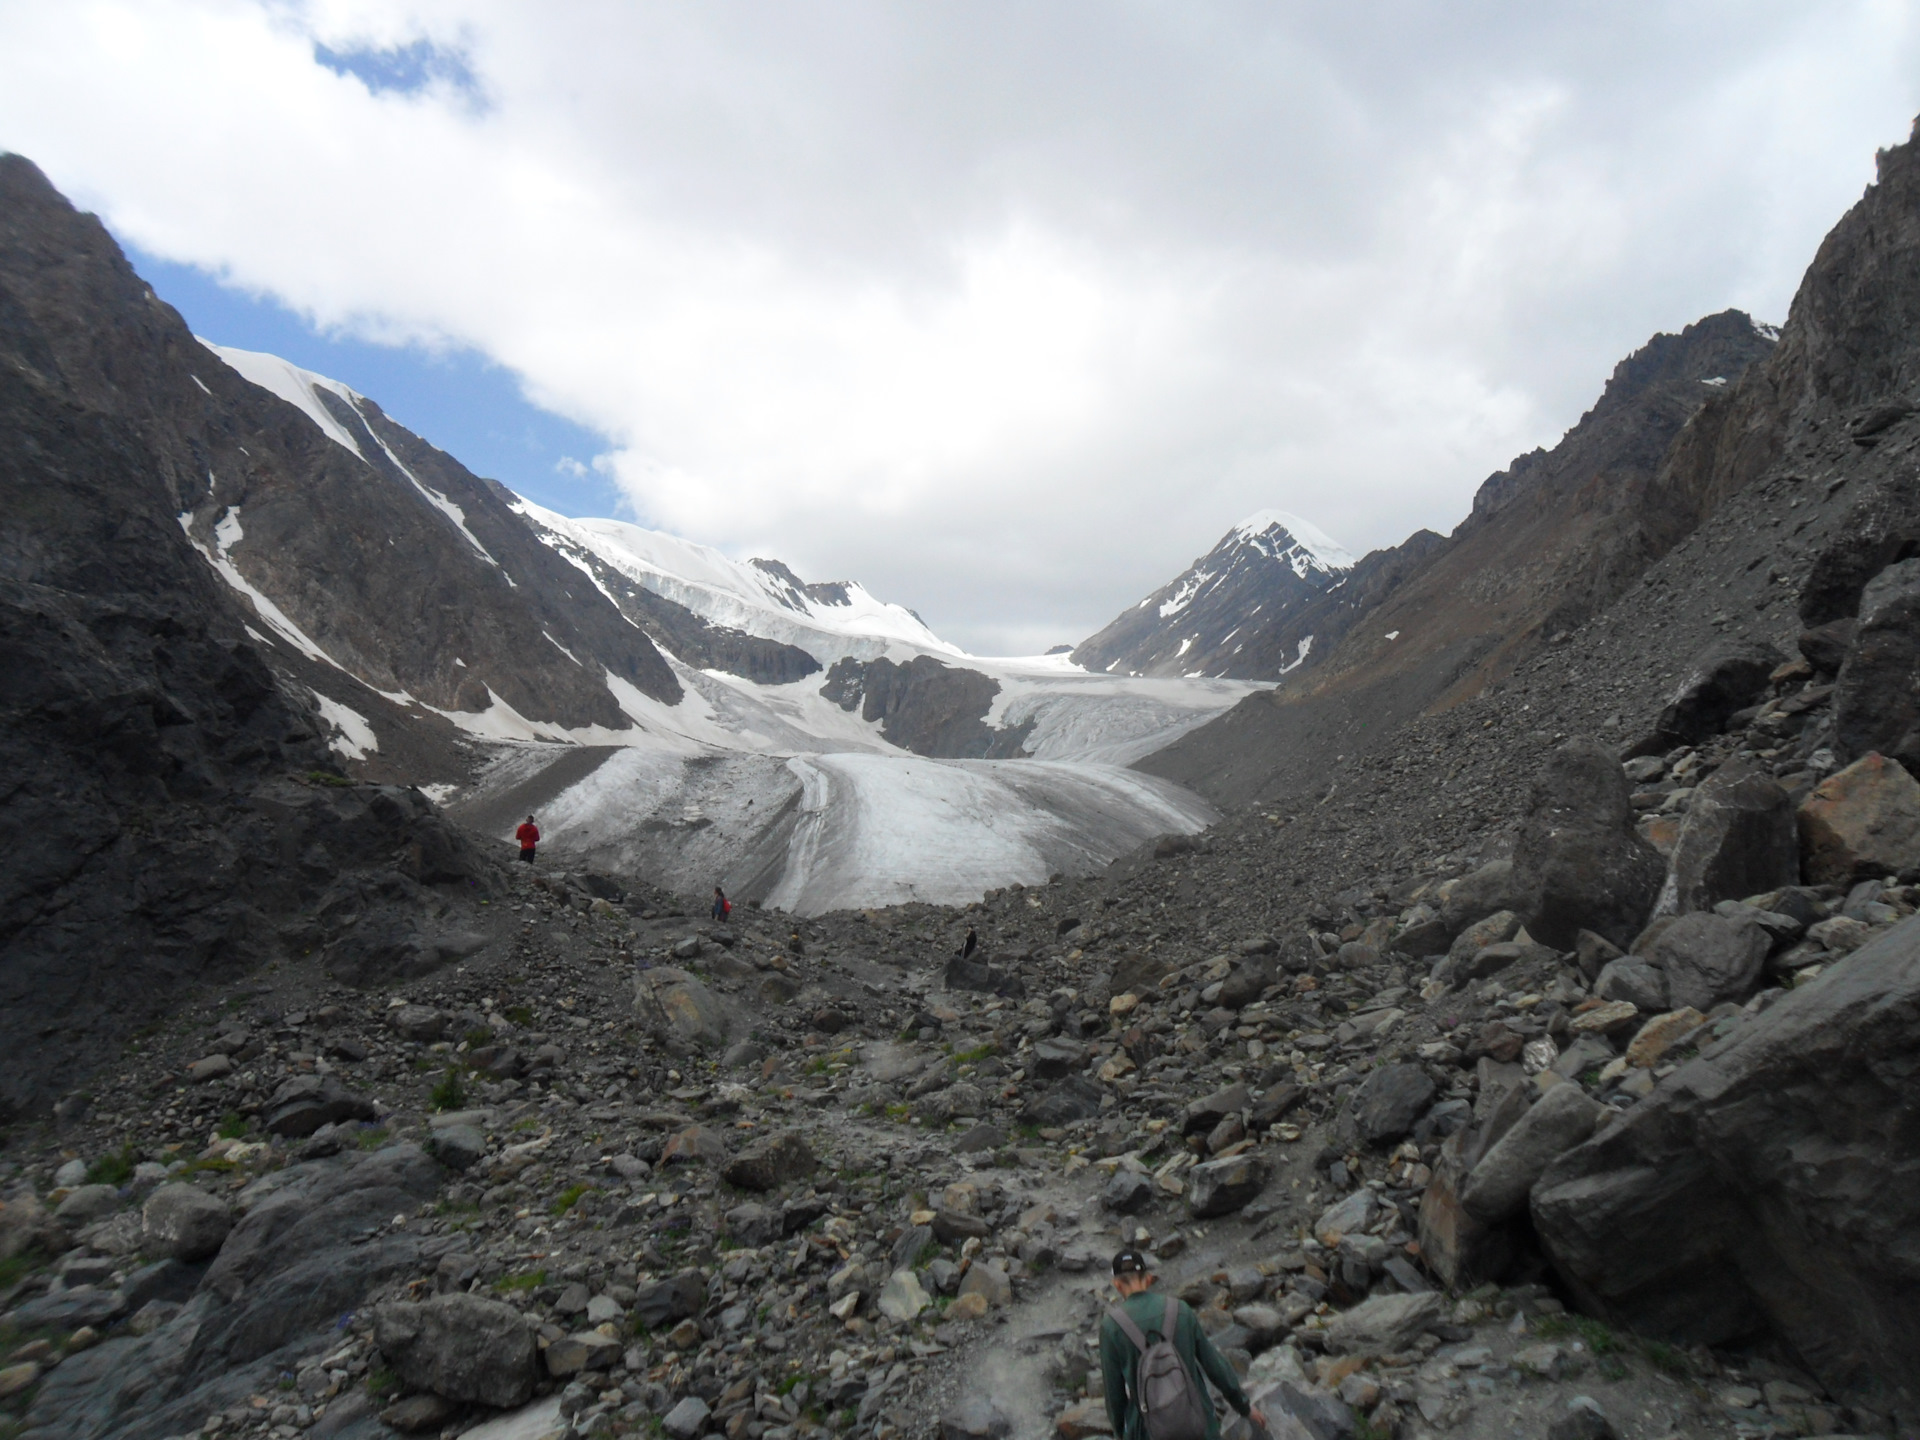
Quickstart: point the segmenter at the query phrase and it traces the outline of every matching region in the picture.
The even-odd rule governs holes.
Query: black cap
[[[1115,1276],[1129,1274],[1144,1274],[1151,1273],[1151,1267],[1145,1255],[1140,1251],[1129,1248],[1121,1251],[1114,1256],[1112,1263],[1112,1271]]]

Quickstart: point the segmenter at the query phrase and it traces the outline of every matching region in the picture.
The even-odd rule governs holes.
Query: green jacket
[[[1238,1414],[1247,1415],[1250,1405],[1231,1366],[1216,1350],[1205,1335],[1191,1306],[1176,1300],[1177,1314],[1174,1344],[1193,1384],[1197,1387],[1207,1416],[1207,1440],[1219,1440],[1221,1430],[1217,1411],[1203,1378],[1210,1381]],[[1144,1440],[1144,1419],[1132,1395],[1140,1354],[1111,1316],[1104,1316],[1100,1332],[1100,1353],[1106,1407],[1116,1440]],[[1134,1295],[1122,1303],[1127,1314],[1152,1342],[1164,1323],[1165,1295],[1151,1290]]]

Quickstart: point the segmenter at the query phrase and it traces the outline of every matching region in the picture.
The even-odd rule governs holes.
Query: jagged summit
[[[1311,651],[1313,636],[1285,633],[1285,618],[1307,600],[1337,585],[1356,562],[1352,554],[1317,526],[1287,511],[1264,508],[1233,525],[1210,551],[1169,584],[1143,600],[1072,652],[1074,661],[1089,670],[1146,675],[1268,678],[1299,665]]]

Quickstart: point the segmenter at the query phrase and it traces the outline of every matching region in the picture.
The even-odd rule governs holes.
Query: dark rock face
[[[1920,774],[1920,559],[1901,561],[1878,574],[1864,589],[1854,644],[1838,673],[1833,699],[1835,750],[1844,762],[1874,751],[1899,761],[1910,770]]]
[[[1099,1115],[1102,1091],[1099,1085],[1083,1076],[1073,1075],[1059,1081],[1034,1099],[1021,1114],[1022,1122],[1046,1126],[1063,1125]]]
[[[1751,640],[1716,644],[1693,659],[1651,734],[1632,747],[1630,756],[1659,754],[1682,745],[1693,745],[1723,730],[1729,717],[1765,695],[1771,674],[1787,658],[1767,641]]]
[[[1798,639],[1797,645],[1803,657],[1818,674],[1829,676],[1837,675],[1851,650],[1858,630],[1858,621],[1852,616],[1804,630]]]
[[[722,1168],[722,1178],[737,1188],[764,1193],[810,1174],[815,1166],[815,1159],[804,1139],[794,1134],[767,1136],[753,1143]]]
[[[1349,1110],[1349,1119],[1358,1140],[1365,1145],[1385,1144],[1405,1136],[1432,1102],[1436,1091],[1434,1083],[1421,1066],[1410,1064],[1384,1066],[1372,1072],[1353,1094]]]
[[[1920,1042],[1920,923],[1911,919],[1780,1001],[1755,1022],[1702,1053],[1621,1120],[1550,1166],[1532,1197],[1533,1220],[1552,1260],[1587,1309],[1657,1337],[1717,1344],[1771,1326],[1831,1390],[1883,1412],[1920,1402],[1920,1305],[1909,1241],[1920,1225],[1920,1191],[1887,1180],[1910,1169],[1916,1148],[1910,1117],[1920,1111],[1920,1075],[1910,1061]]]
[[[1665,973],[1668,1006],[1676,1009],[1689,1006],[1704,1013],[1723,1000],[1744,1000],[1752,991],[1771,947],[1770,936],[1755,922],[1706,914],[1683,915],[1665,928],[1648,947],[1647,959]]]
[[[1021,756],[1031,724],[1000,732],[986,725],[984,720],[999,690],[999,682],[979,672],[947,664],[923,654],[901,665],[885,657],[867,661],[844,657],[831,668],[820,694],[849,711],[858,710],[864,720],[881,722],[883,735],[891,742],[914,753],[939,758],[1001,758]]]
[[[0,555],[0,762],[11,779],[0,809],[11,834],[32,837],[0,875],[0,1040],[13,1062],[0,1077],[0,1111],[39,1107],[75,1085],[130,1030],[156,1017],[187,985],[241,974],[289,944],[281,930],[347,872],[411,873],[424,886],[484,875],[486,865],[424,805],[387,814],[379,790],[314,788],[291,778],[335,768],[308,690],[290,683],[277,649],[247,634],[263,627],[182,533],[177,515],[210,504],[207,470],[230,477],[220,503],[239,503],[242,475],[281,465],[280,429],[297,423],[327,447],[311,422],[220,366],[138,279],[95,219],[75,213],[27,160],[0,156]]]
[[[1625,947],[1637,934],[1658,896],[1665,868],[1657,851],[1634,831],[1630,791],[1618,760],[1604,747],[1590,740],[1575,740],[1553,752],[1533,789],[1529,814],[1514,848],[1515,889],[1528,898],[1527,929],[1537,941],[1571,951],[1584,928]]]
[[[1770,776],[1749,765],[1734,763],[1723,767],[1698,788],[1681,829],[1655,913],[1675,913],[1709,909],[1719,901],[1756,895],[1800,881],[1799,840],[1792,797]]]
[[[291,1078],[278,1087],[268,1102],[264,1124],[271,1133],[294,1138],[307,1136],[325,1125],[351,1120],[371,1120],[377,1117],[374,1107],[362,1097],[356,1095],[331,1076],[310,1075]]]

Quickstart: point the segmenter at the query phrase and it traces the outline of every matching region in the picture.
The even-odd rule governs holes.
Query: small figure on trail
[[[1267,1416],[1251,1407],[1232,1368],[1207,1339],[1192,1309],[1176,1297],[1152,1293],[1157,1277],[1140,1251],[1126,1248],[1112,1259],[1113,1283],[1120,1297],[1101,1323],[1099,1346],[1106,1408],[1116,1440],[1220,1440],[1221,1427],[1205,1383],[1210,1380],[1231,1407],[1265,1432]]]
[[[514,833],[520,847],[520,861],[531,864],[535,862],[536,847],[540,837],[540,833],[533,817],[530,813]]]
[[[731,905],[720,886],[715,886],[711,910],[712,919],[717,923],[724,922],[730,914]]]
[[[975,927],[969,925],[966,932],[960,954],[961,959],[970,959],[978,946],[978,939]]]

